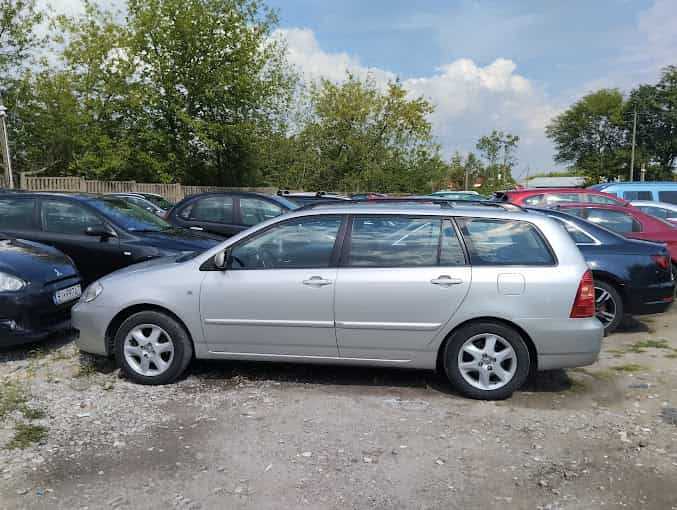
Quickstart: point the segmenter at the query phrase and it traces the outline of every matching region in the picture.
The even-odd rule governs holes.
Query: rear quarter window
[[[4,229],[9,230],[34,230],[33,216],[35,208],[36,200],[32,198],[2,198],[0,201],[0,230]]]
[[[482,218],[464,218],[457,221],[466,243],[472,265],[482,266],[499,265],[522,265],[545,266],[555,265],[555,259],[548,245],[541,234],[535,226],[525,221]]]

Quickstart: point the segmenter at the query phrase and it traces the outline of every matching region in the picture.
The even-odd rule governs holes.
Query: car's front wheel
[[[137,383],[153,385],[170,383],[179,378],[186,369],[193,355],[192,345],[189,337],[183,326],[167,314],[155,311],[144,311],[132,315],[122,323],[115,336],[115,354],[117,363],[127,377]]]
[[[464,326],[453,333],[446,346],[444,358],[446,374],[454,386],[466,396],[477,399],[491,400],[508,398],[514,391],[523,385],[529,374],[531,362],[528,348],[523,338],[515,329],[498,322],[482,321]]]

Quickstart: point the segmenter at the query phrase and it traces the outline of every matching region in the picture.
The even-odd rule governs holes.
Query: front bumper
[[[80,283],[79,278],[75,277],[59,281],[59,282],[42,286],[29,287],[21,291],[0,295],[0,348],[8,347],[41,341],[53,334],[71,329],[71,309],[75,301],[59,305],[55,305],[53,301],[54,292]]]
[[[72,322],[73,326],[78,332],[76,343],[78,347],[81,351],[93,354],[105,356],[109,356],[113,353],[109,351],[106,339],[106,330],[108,325],[112,319],[112,312],[108,308],[96,306],[96,303],[87,303],[79,302],[72,308]]]

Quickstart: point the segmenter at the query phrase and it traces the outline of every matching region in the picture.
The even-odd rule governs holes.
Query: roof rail
[[[465,205],[492,207],[501,208],[508,211],[524,211],[525,209],[515,204],[503,202],[494,202],[478,200],[456,200],[415,197],[403,197],[399,198],[381,198],[369,200],[343,200],[336,202],[320,202],[302,205],[298,210],[305,210],[314,208],[331,206],[338,207],[351,205],[358,206],[369,206],[392,203],[397,204],[432,205],[436,205],[442,208],[448,208],[461,207]]]

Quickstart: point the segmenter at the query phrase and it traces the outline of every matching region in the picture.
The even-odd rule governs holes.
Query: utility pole
[[[11,160],[6,125],[5,119],[6,117],[6,108],[5,108],[0,94],[0,150],[4,167],[5,179],[5,184],[9,189],[13,189],[14,187],[11,165]]]
[[[637,109],[635,106],[633,120],[632,143],[631,155],[630,174],[630,182],[634,181],[634,172],[635,150],[636,135],[637,117]]]
[[[468,177],[469,179],[468,171],[468,167],[467,162],[464,169],[464,190],[468,191]]]

